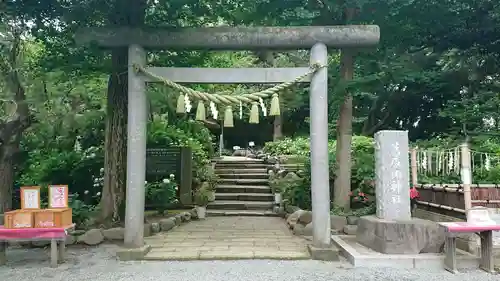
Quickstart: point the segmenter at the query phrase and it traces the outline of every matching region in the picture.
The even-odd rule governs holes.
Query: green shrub
[[[290,154],[305,156],[304,167],[304,178],[292,180],[288,179],[271,180],[271,185],[276,189],[283,190],[284,199],[289,203],[305,209],[311,209],[311,167],[310,158],[309,139],[305,138],[299,138],[295,139],[286,139],[272,143],[266,143],[264,151],[273,155],[292,155]],[[352,144],[352,167],[351,190],[356,193],[361,192],[367,195],[368,201],[358,206],[364,208],[373,204],[374,187],[373,183],[374,177],[374,143],[372,138],[361,136],[354,136]],[[336,141],[329,141],[329,163],[330,185],[334,183],[336,170]],[[333,185],[329,188],[333,191]]]
[[[268,153],[272,155],[309,155],[310,151],[310,143],[309,138],[302,137],[298,137],[293,139],[291,138],[285,138],[281,140],[274,142],[269,142],[265,143],[265,145],[263,149],[265,153]]]
[[[178,202],[177,195],[178,186],[175,180],[174,175],[170,175],[170,177],[166,178],[159,182],[147,183],[146,186],[146,206],[151,207],[155,210],[160,214],[164,214],[165,210],[167,210],[174,203]]]

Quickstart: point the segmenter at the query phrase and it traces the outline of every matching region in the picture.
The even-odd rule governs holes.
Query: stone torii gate
[[[124,243],[128,249],[145,249],[143,235],[145,188],[147,101],[144,85],[148,82],[159,82],[133,70],[133,64],[146,66],[146,49],[193,50],[287,50],[310,49],[310,64],[328,65],[328,48],[353,48],[372,47],[378,44],[380,36],[379,26],[373,25],[361,26],[245,27],[229,27],[169,29],[92,28],[80,29],[75,37],[78,44],[97,43],[98,46],[106,48],[128,47],[128,120],[126,206]],[[311,171],[313,227],[313,247],[321,252],[330,248],[331,243],[328,144],[328,137],[327,68],[325,66],[300,82],[310,82],[310,103]],[[157,75],[179,83],[250,84],[271,84],[290,81],[308,72],[310,68],[306,67],[284,68],[180,68],[146,67],[148,71]]]

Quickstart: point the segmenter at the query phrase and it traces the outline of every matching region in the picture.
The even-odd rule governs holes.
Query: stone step
[[[247,158],[242,157],[244,158],[223,159],[219,159],[215,162],[220,163],[250,163],[248,164],[257,163],[263,163],[265,162],[261,159],[257,159]]]
[[[273,206],[274,206],[274,202],[247,201],[216,200],[208,204],[207,209],[230,210],[272,210]]]
[[[224,185],[220,184],[216,186],[216,194],[219,193],[267,193],[271,194],[271,189],[269,186],[249,185]]]
[[[208,209],[207,211],[207,215],[210,216],[261,216],[272,217],[276,217],[280,216],[279,214],[274,212],[270,210],[226,210]]]
[[[239,168],[244,169],[248,168],[255,169],[266,169],[268,166],[268,164],[262,163],[253,163],[239,162],[231,163],[221,162],[217,162],[215,166],[216,169],[237,169]]]
[[[269,184],[269,180],[266,178],[264,179],[219,179],[218,183],[225,185],[267,185]]]
[[[228,169],[224,168],[216,168],[215,171],[215,173],[219,175],[224,174],[265,174],[267,173],[267,169],[263,168],[258,168],[254,169],[246,168]]]
[[[243,174],[230,173],[226,174],[218,174],[219,178],[224,179],[268,179],[269,177],[270,176],[266,173],[249,173]]]
[[[275,199],[274,198],[273,194],[267,193],[217,193],[216,191],[215,196],[215,200],[219,200],[240,201],[258,201],[271,202]]]

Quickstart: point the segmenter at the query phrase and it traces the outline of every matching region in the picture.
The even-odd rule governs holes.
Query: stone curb
[[[96,228],[90,229],[85,231],[81,230],[76,230],[68,234],[65,245],[81,244],[93,246],[98,245],[106,241],[123,241],[125,229],[121,227],[108,228],[110,229]],[[194,207],[192,210],[179,213],[174,216],[162,219],[157,222],[144,224],[144,237],[148,237],[160,232],[167,232],[184,223],[188,223],[189,221],[198,219],[196,211]],[[46,247],[50,245],[50,241],[34,241],[26,244],[18,243],[20,245],[35,247]],[[124,259],[127,256],[134,256],[133,249],[129,249],[123,253]]]
[[[286,222],[288,226],[292,231],[294,235],[301,236],[312,236],[312,212],[310,211],[303,210],[296,206],[290,205],[285,205],[285,216]],[[357,225],[350,225],[347,217],[335,215],[330,215],[331,230],[333,235],[344,235],[342,234],[356,235]]]

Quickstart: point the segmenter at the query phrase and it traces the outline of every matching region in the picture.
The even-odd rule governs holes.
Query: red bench
[[[33,228],[7,229],[0,225],[0,265],[6,264],[6,252],[7,242],[16,241],[51,241],[51,250],[50,255],[52,267],[57,267],[58,262],[64,262],[65,246],[65,241],[69,230],[74,229],[74,224],[70,226],[62,228]]]
[[[493,249],[493,231],[500,231],[500,225],[496,224],[473,224],[465,222],[452,222],[448,223],[440,223],[441,226],[445,228],[446,235],[445,246],[445,262],[444,260],[445,269],[453,273],[457,273],[456,254],[456,239],[459,233],[477,233],[480,237],[481,248],[480,255],[481,253],[480,262],[480,268],[488,272],[493,273],[495,272],[494,268]]]

